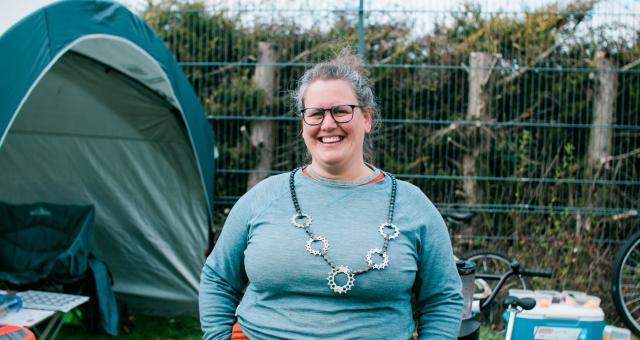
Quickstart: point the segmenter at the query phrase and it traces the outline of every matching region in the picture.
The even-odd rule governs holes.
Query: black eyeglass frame
[[[341,104],[339,105],[335,105],[331,107],[326,109],[322,108],[311,107],[300,110],[300,114],[305,124],[312,126],[320,125],[324,122],[325,116],[325,112],[328,111],[336,124],[344,124],[348,123],[353,120],[354,115],[356,107],[362,109],[366,106],[350,104]],[[345,107],[343,106],[347,106],[351,108],[351,117],[348,121],[340,122],[336,119],[333,112],[336,108],[341,107]],[[322,110],[323,112],[322,119],[317,123],[309,123],[305,118],[304,112],[311,109],[316,110]]]

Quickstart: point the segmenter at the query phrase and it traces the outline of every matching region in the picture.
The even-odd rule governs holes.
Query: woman
[[[303,168],[265,179],[244,195],[231,210],[219,239],[202,272],[200,292],[200,316],[205,339],[228,339],[232,333],[258,339],[279,338],[294,339],[342,338],[410,339],[414,330],[410,292],[415,291],[419,321],[418,333],[421,339],[455,339],[459,328],[463,298],[446,226],[435,207],[417,187],[399,180],[364,161],[371,152],[370,135],[378,121],[376,103],[366,74],[357,57],[344,53],[334,60],[315,66],[304,74],[294,95],[302,120],[302,135],[312,162]]]

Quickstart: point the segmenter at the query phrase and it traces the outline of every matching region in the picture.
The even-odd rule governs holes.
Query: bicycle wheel
[[[637,335],[640,336],[640,230],[632,235],[620,251],[617,256],[614,268],[614,274],[612,278],[612,297],[618,313],[622,318],[627,327]]]
[[[476,274],[490,274],[501,275],[510,271],[511,267],[512,257],[502,252],[484,249],[480,249],[465,253],[462,258],[466,260],[473,261],[476,265]],[[508,289],[531,289],[531,286],[526,277],[518,276],[511,279],[502,287]],[[493,290],[498,281],[493,282],[487,282]]]
[[[512,257],[502,252],[484,249],[479,249],[464,254],[462,259],[473,261],[476,265],[476,274],[486,274],[503,275],[511,270]],[[501,313],[502,311],[501,302],[508,294],[508,289],[530,289],[531,286],[525,277],[517,276],[512,276],[505,283],[495,299],[498,303],[494,303],[481,313],[481,319],[491,324],[493,329],[498,329],[502,323]],[[491,294],[498,282],[499,281],[476,279],[476,290],[474,293],[474,298],[486,297]],[[488,292],[486,289],[487,285],[489,288]]]

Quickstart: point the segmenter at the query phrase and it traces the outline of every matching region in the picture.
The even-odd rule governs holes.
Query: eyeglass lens
[[[353,113],[353,106],[347,105],[338,105],[330,108],[331,109],[313,108],[308,108],[303,111],[303,117],[305,121],[309,124],[314,125],[320,124],[324,119],[325,111],[330,111],[333,118],[337,123],[344,123],[348,122],[352,119]]]

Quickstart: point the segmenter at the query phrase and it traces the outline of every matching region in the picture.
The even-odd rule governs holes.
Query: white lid
[[[534,293],[539,294],[543,294],[550,295],[554,297],[560,297],[561,295],[562,294],[558,291],[552,290],[535,290]]]
[[[563,294],[571,295],[576,296],[583,295],[587,295],[587,293],[586,292],[578,291],[567,290],[563,290],[562,293]]]
[[[564,304],[552,304],[548,307],[537,307],[531,310],[522,312],[517,315],[518,318],[535,319],[575,320],[586,321],[604,321],[604,313],[601,308],[586,308],[579,306],[572,306]]]
[[[508,295],[513,296],[519,298],[529,297],[533,298],[535,296],[534,291],[530,290],[520,289],[509,289],[508,291]]]

